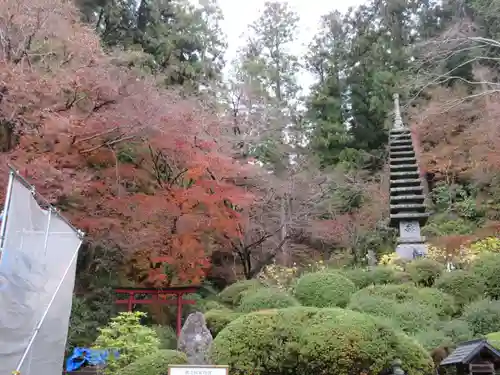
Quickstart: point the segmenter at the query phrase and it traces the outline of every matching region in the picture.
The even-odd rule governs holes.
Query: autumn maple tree
[[[253,198],[232,182],[235,177],[251,172],[249,168],[235,162],[227,154],[221,137],[225,126],[203,102],[180,98],[176,92],[158,89],[153,79],[143,78],[137,72],[113,65],[113,55],[107,55],[101,50],[97,36],[79,22],[77,10],[67,2],[52,0],[6,1],[0,8],[0,22],[6,33],[0,42],[1,128],[2,153],[0,163],[1,183],[6,184],[6,163],[10,162],[20,169],[39,191],[64,210],[75,225],[86,231],[88,240],[121,249],[128,276],[138,284],[159,286],[180,283],[199,283],[209,268],[211,251],[228,247],[227,238],[238,236],[238,224]]]

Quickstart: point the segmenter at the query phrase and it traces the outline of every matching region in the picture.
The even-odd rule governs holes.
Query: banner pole
[[[11,200],[12,193],[12,189],[15,176],[15,172],[11,169],[9,172],[9,179],[6,193],[5,202],[3,210],[3,215],[1,224],[0,229],[0,255],[1,253],[4,245],[6,228],[7,221],[7,217]]]
[[[79,250],[82,243],[81,240],[77,247],[59,283],[51,298],[51,299],[44,312],[30,339],[30,340],[20,360],[14,373],[14,374],[18,374],[32,346],[37,335],[40,330],[51,307],[67,275],[78,255]]]

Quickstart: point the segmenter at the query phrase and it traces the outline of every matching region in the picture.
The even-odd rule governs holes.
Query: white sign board
[[[228,366],[220,366],[198,365],[170,365],[168,368],[168,374],[171,375],[228,375]]]

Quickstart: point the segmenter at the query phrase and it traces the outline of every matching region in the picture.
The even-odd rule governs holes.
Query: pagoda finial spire
[[[394,102],[394,114],[395,112],[394,128],[395,130],[399,130],[404,128],[401,115],[399,101],[399,94],[395,93],[393,96]]]

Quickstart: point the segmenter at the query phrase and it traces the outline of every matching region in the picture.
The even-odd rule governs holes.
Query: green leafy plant
[[[454,296],[455,300],[460,307],[471,302],[476,299],[482,298],[484,294],[485,290],[484,282],[481,280],[480,276],[471,272],[463,270],[455,270],[451,272],[445,272],[436,280],[435,285],[436,288],[450,295]]]
[[[319,271],[321,272],[308,273],[299,278],[295,287],[294,295],[304,306],[325,307],[345,307],[349,301],[350,296],[356,291],[356,287],[352,281],[339,272],[329,271]]]
[[[94,347],[98,349],[111,350],[109,351],[118,350],[119,356],[110,355],[105,370],[105,374],[110,375],[115,374],[117,370],[121,369],[140,358],[158,351],[160,347],[160,341],[154,329],[141,325],[140,320],[147,315],[141,312],[128,312],[120,314],[116,317],[105,327],[99,329],[100,333],[95,342]]]
[[[265,287],[260,281],[255,279],[239,281],[229,286],[223,290],[219,294],[219,298],[221,302],[233,307],[238,306],[244,294],[249,291]]]
[[[140,358],[118,371],[116,375],[169,375],[168,366],[178,364],[186,364],[188,363],[186,355],[181,352],[173,350],[160,350],[144,357]]]
[[[296,306],[300,305],[296,299],[285,292],[278,289],[270,288],[263,288],[251,293],[247,293],[242,299],[238,311],[246,313],[265,309],[282,308]]]
[[[432,360],[425,350],[414,340],[376,318],[366,314],[335,308],[294,307],[284,309],[261,311],[245,315],[230,323],[214,340],[210,355],[214,363],[227,365],[235,369],[235,374],[276,375],[299,374],[358,374],[365,368],[376,374],[388,367],[394,358],[405,358],[403,370],[409,375],[414,375],[431,372]]]

